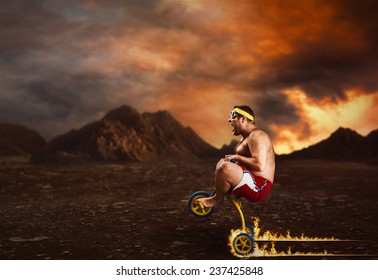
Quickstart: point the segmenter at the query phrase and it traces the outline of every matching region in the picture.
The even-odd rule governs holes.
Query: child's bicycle
[[[253,230],[246,226],[244,217],[243,213],[241,209],[241,199],[227,193],[226,196],[232,203],[234,205],[240,216],[242,225],[241,228],[235,231],[231,231],[230,238],[230,248],[232,253],[236,256],[241,258],[249,256],[253,253],[254,249],[254,243]],[[209,217],[214,211],[214,207],[205,207],[202,203],[197,201],[199,199],[205,197],[210,197],[215,193],[210,193],[203,191],[198,191],[192,194],[188,202],[189,210],[194,216],[201,218]]]

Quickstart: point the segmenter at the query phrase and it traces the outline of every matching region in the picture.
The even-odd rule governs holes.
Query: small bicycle
[[[230,242],[229,244],[231,252],[234,255],[241,258],[250,256],[253,253],[255,244],[253,230],[246,226],[244,216],[241,207],[242,203],[241,199],[227,193],[226,196],[232,203],[235,207],[239,214],[241,219],[241,228],[236,230],[232,230],[229,237]],[[205,207],[202,203],[197,201],[199,199],[205,197],[210,197],[215,193],[211,193],[203,191],[197,191],[191,195],[188,202],[189,210],[194,216],[201,218],[209,217],[213,213],[215,209],[214,207]]]

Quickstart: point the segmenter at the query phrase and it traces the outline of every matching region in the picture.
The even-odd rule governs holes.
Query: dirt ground
[[[213,170],[215,162],[211,161],[171,163],[123,163],[119,162],[40,166],[18,161],[1,161],[0,166],[0,259],[90,259],[234,259],[228,249],[227,241],[230,230],[240,227],[239,215],[228,200],[218,208],[210,218],[199,219],[189,213],[187,203],[191,194],[198,190],[213,190]],[[286,161],[277,163],[276,178],[271,192],[263,202],[255,204],[244,201],[243,208],[247,223],[253,223],[253,217],[258,217],[263,230],[284,234],[289,230],[291,236],[334,237],[344,241],[332,242],[276,242],[277,252],[290,246],[292,252],[321,252],[326,251],[336,255],[284,257],[278,258],[315,259],[378,259],[378,166],[355,163],[341,163],[318,161]]]

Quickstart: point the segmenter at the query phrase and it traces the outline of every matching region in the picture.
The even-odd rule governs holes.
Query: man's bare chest
[[[243,156],[249,157],[251,156],[249,148],[246,142],[247,141],[242,141],[242,142],[238,144],[235,150],[235,153]]]

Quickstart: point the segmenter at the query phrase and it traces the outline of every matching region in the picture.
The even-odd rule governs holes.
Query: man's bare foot
[[[197,199],[197,202],[201,202],[205,207],[210,207],[208,208],[215,207],[217,205],[217,201],[216,201],[214,196],[210,196],[212,197],[209,197]]]

